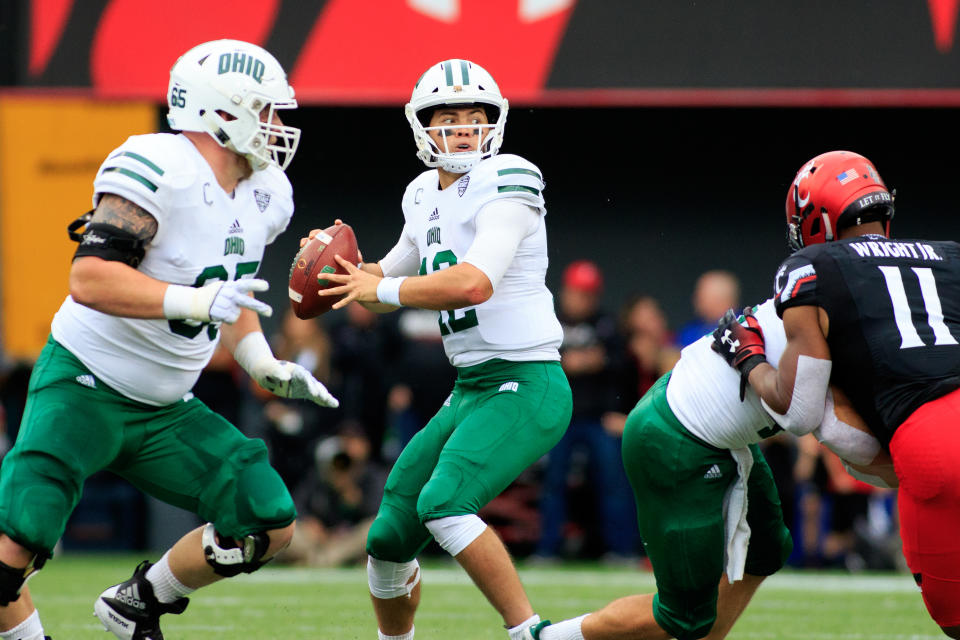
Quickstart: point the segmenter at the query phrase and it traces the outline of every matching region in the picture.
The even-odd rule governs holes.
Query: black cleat
[[[166,613],[179,614],[185,610],[189,600],[185,596],[171,603],[161,603],[156,599],[151,583],[147,580],[145,574],[152,564],[144,560],[136,568],[131,578],[126,581],[108,588],[96,599],[94,614],[101,622],[107,631],[111,632],[120,640],[164,640],[159,625],[159,616]]]

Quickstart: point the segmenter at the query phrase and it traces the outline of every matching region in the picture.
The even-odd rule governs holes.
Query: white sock
[[[195,589],[187,587],[180,582],[172,572],[169,565],[169,550],[159,561],[148,569],[146,577],[153,587],[156,598],[162,603],[169,603],[192,593]]]
[[[579,617],[559,622],[545,627],[540,631],[539,640],[584,640],[581,626],[583,620],[588,614]]]
[[[529,627],[539,623],[541,620],[539,615],[535,614],[518,625],[507,629],[510,640],[522,640],[523,631]]]
[[[44,640],[44,631],[39,616],[38,611],[34,610],[29,617],[15,627],[9,630],[0,632],[0,639],[5,640]]]
[[[383,633],[378,629],[378,636],[379,640],[413,640],[414,636],[415,627],[411,627],[411,629],[409,632],[399,635],[390,636]]]

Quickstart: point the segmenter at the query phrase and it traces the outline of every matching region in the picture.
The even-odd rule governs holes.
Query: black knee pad
[[[0,561],[0,606],[6,607],[11,603],[19,599],[21,590],[27,579],[33,575],[42,568],[48,558],[38,554],[27,568],[20,569],[12,567]]]
[[[216,574],[226,577],[232,577],[242,573],[252,573],[268,562],[262,559],[270,544],[269,536],[264,532],[260,532],[243,537],[239,542],[230,538],[224,538],[217,533],[212,523],[208,523],[204,528],[202,535],[202,543],[205,558]]]

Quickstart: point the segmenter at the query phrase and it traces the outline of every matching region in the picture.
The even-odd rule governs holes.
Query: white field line
[[[778,590],[793,591],[894,593],[918,591],[912,577],[906,574],[862,575],[851,575],[788,572],[774,575],[767,579],[761,589],[768,591]],[[556,586],[565,584],[594,587],[606,586],[619,587],[632,587],[638,590],[652,589],[654,583],[653,574],[646,572],[616,572],[587,570],[521,569],[519,573],[524,584],[532,586]],[[256,573],[239,577],[242,581],[266,584],[366,584],[366,573],[363,568],[351,569],[291,569],[264,569]],[[428,584],[441,586],[471,585],[469,577],[460,568],[438,568],[424,567],[423,572],[423,581]]]

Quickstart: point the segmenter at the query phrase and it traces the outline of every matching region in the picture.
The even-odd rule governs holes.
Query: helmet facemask
[[[503,137],[504,122],[497,113],[497,121],[485,123],[428,125],[435,110],[445,107],[458,108],[468,108],[475,105],[463,105],[441,105],[421,110],[415,117],[412,125],[420,152],[418,156],[430,167],[439,167],[452,173],[465,173],[471,170],[479,161],[491,157],[497,153]],[[456,148],[462,139],[458,132],[471,131],[470,137],[476,136],[479,140],[475,150],[459,152]],[[497,112],[494,107],[486,105],[477,105],[484,108],[485,113]],[[439,144],[434,136],[434,132],[439,134]]]
[[[480,66],[464,60],[447,60],[428,69],[419,80],[405,109],[405,114],[413,132],[418,151],[417,156],[429,167],[437,167],[452,173],[466,173],[482,160],[493,156],[499,151],[503,138],[509,102],[501,96],[494,79]],[[489,124],[482,124],[429,126],[431,116],[436,108],[465,108],[474,106],[482,107],[487,115]],[[455,131],[471,128],[479,128],[483,139],[475,151],[461,152],[455,151],[455,135],[442,135],[440,145],[431,137],[430,131]]]

